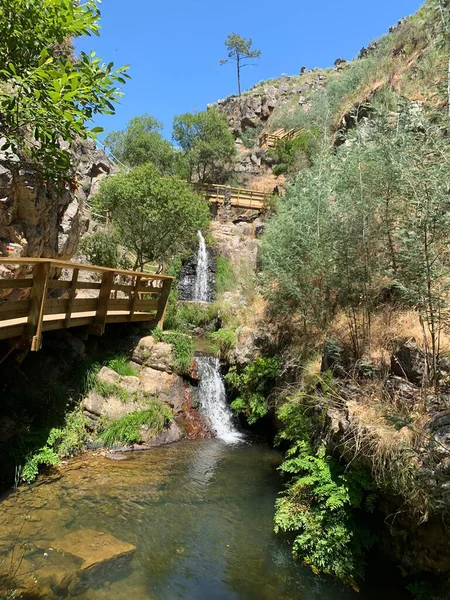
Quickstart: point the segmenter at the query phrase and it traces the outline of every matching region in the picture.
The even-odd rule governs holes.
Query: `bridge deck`
[[[90,332],[101,335],[106,324],[125,322],[152,322],[159,327],[163,324],[167,302],[173,278],[144,273],[111,269],[46,259],[9,259],[0,259],[0,265],[16,268],[10,273],[17,276],[13,279],[0,279],[0,291],[5,297],[0,303],[0,339],[21,338],[29,343],[32,350],[40,350],[42,333],[51,330],[83,326],[90,326]],[[96,272],[102,281],[83,281],[78,277],[82,271]],[[71,280],[61,280],[52,278],[63,270],[72,271]],[[97,297],[78,297],[86,292]]]
[[[267,193],[241,188],[212,184],[197,184],[195,187],[199,193],[204,195],[211,203],[227,204],[236,207],[259,210],[263,210],[268,208],[271,195]]]

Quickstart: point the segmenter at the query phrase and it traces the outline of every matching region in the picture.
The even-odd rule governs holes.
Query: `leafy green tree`
[[[96,206],[101,210],[109,210],[120,241],[136,255],[135,268],[144,269],[145,264],[152,262],[162,262],[186,250],[196,239],[197,232],[207,226],[210,217],[208,202],[194,193],[190,186],[175,176],[162,177],[155,166],[149,163],[136,168],[128,174],[122,173],[105,179],[95,200]]]
[[[267,282],[266,293],[274,310],[297,313],[307,325],[324,327],[339,308],[346,316],[355,358],[361,358],[371,348],[371,316],[386,286],[394,286],[404,302],[418,311],[422,323],[431,381],[436,378],[442,328],[448,325],[450,276],[448,269],[450,214],[447,176],[450,160],[445,123],[439,124],[439,116],[428,117],[408,105],[400,104],[395,128],[388,116],[380,115],[349,133],[345,144],[334,153],[323,152],[310,170],[300,172],[277,209],[277,214],[268,224],[260,247]]]
[[[127,67],[113,70],[113,63],[105,64],[93,53],[89,55],[82,52],[78,58],[74,58],[69,40],[85,35],[98,35],[100,15],[95,0],[79,3],[72,0],[0,0],[0,109],[0,135],[5,138],[2,150],[10,149],[14,152],[21,152],[38,163],[43,163],[48,170],[54,173],[68,171],[70,164],[68,152],[61,147],[61,140],[69,143],[78,138],[94,137],[102,129],[97,127],[90,129],[89,123],[97,114],[114,114],[114,105],[121,95],[116,84],[125,82]]]
[[[215,107],[206,111],[195,113],[185,113],[174,118],[173,138],[179,145],[182,151],[182,156],[185,172],[185,176],[190,182],[201,183],[224,183],[229,174],[236,154],[234,139],[228,128],[227,119]]]
[[[222,65],[227,64],[230,60],[235,61],[237,72],[238,93],[241,97],[241,69],[248,66],[256,66],[254,63],[244,62],[252,59],[259,59],[261,55],[261,51],[257,49],[252,49],[253,42],[251,38],[244,38],[237,34],[233,33],[228,35],[225,42],[225,45],[227,49],[227,59],[221,59],[220,64]]]
[[[173,174],[175,166],[176,154],[174,147],[166,140],[161,136],[162,124],[153,117],[147,114],[130,119],[125,130],[111,132],[106,138],[105,142],[105,146],[109,148],[114,156],[129,167],[135,167],[150,162],[154,164],[163,175],[169,174]]]
[[[111,232],[101,231],[97,231],[90,236],[82,238],[80,245],[80,251],[85,254],[91,264],[111,268],[117,268],[119,261],[119,252],[117,240]]]

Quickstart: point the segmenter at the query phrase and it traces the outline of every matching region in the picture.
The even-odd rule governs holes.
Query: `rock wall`
[[[111,173],[113,166],[103,151],[98,149],[93,141],[80,141],[71,147],[74,178],[71,182],[57,185],[46,180],[35,166],[23,163],[17,156],[8,157],[0,152],[0,254],[4,256],[53,258],[68,260],[75,254],[80,236],[85,230],[87,223],[83,213],[84,203],[95,193],[102,178]]]

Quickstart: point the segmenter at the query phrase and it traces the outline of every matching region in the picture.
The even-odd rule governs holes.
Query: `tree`
[[[210,214],[208,202],[193,192],[188,184],[174,176],[162,177],[155,166],[150,163],[138,167],[128,174],[122,173],[106,179],[101,186],[100,191],[95,200],[95,205],[102,210],[109,210],[120,241],[136,255],[135,268],[144,269],[145,264],[152,262],[162,262],[184,251],[196,240],[197,232],[207,226]]]
[[[114,114],[114,104],[122,96],[116,84],[125,82],[127,66],[113,71],[113,63],[105,64],[93,52],[89,55],[83,52],[78,58],[74,58],[70,40],[83,35],[98,35],[100,14],[95,0],[79,3],[72,0],[26,0],[0,0],[0,114],[0,136],[5,138],[2,149],[20,153],[46,167],[47,172],[55,173],[68,172],[70,165],[69,153],[61,147],[61,141],[70,143],[77,138],[95,137],[103,129],[96,127],[90,129],[89,123],[97,114]]]
[[[252,63],[243,62],[250,59],[259,59],[261,55],[261,51],[256,49],[252,49],[253,42],[251,38],[246,39],[234,33],[227,36],[225,43],[228,52],[227,57],[229,58],[220,60],[221,65],[227,64],[230,59],[236,62],[238,88],[238,93],[241,97],[241,69],[248,66],[257,66]]]
[[[111,132],[106,138],[105,142],[105,146],[109,148],[115,157],[130,167],[135,167],[150,162],[154,164],[163,175],[173,174],[175,168],[176,154],[174,147],[166,140],[161,136],[162,124],[153,117],[147,114],[130,119],[125,130]]]
[[[195,113],[187,113],[174,117],[173,138],[179,145],[182,151],[183,164],[185,171],[185,177],[191,182],[206,183],[221,183],[225,181],[230,171],[232,163],[236,153],[233,136],[229,130],[226,117],[215,108],[211,108],[206,111]]]

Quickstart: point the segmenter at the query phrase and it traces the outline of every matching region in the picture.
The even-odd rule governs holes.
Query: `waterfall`
[[[196,359],[200,382],[199,387],[200,409],[203,414],[209,419],[212,429],[217,438],[229,443],[238,442],[243,436],[237,431],[232,421],[232,414],[226,400],[226,395],[223,381],[220,372],[220,366],[217,358],[206,356],[199,356]]]
[[[207,302],[209,298],[208,281],[208,267],[209,260],[205,240],[200,230],[198,232],[199,242],[199,246],[197,258],[196,276],[194,288],[193,300],[197,302]]]

